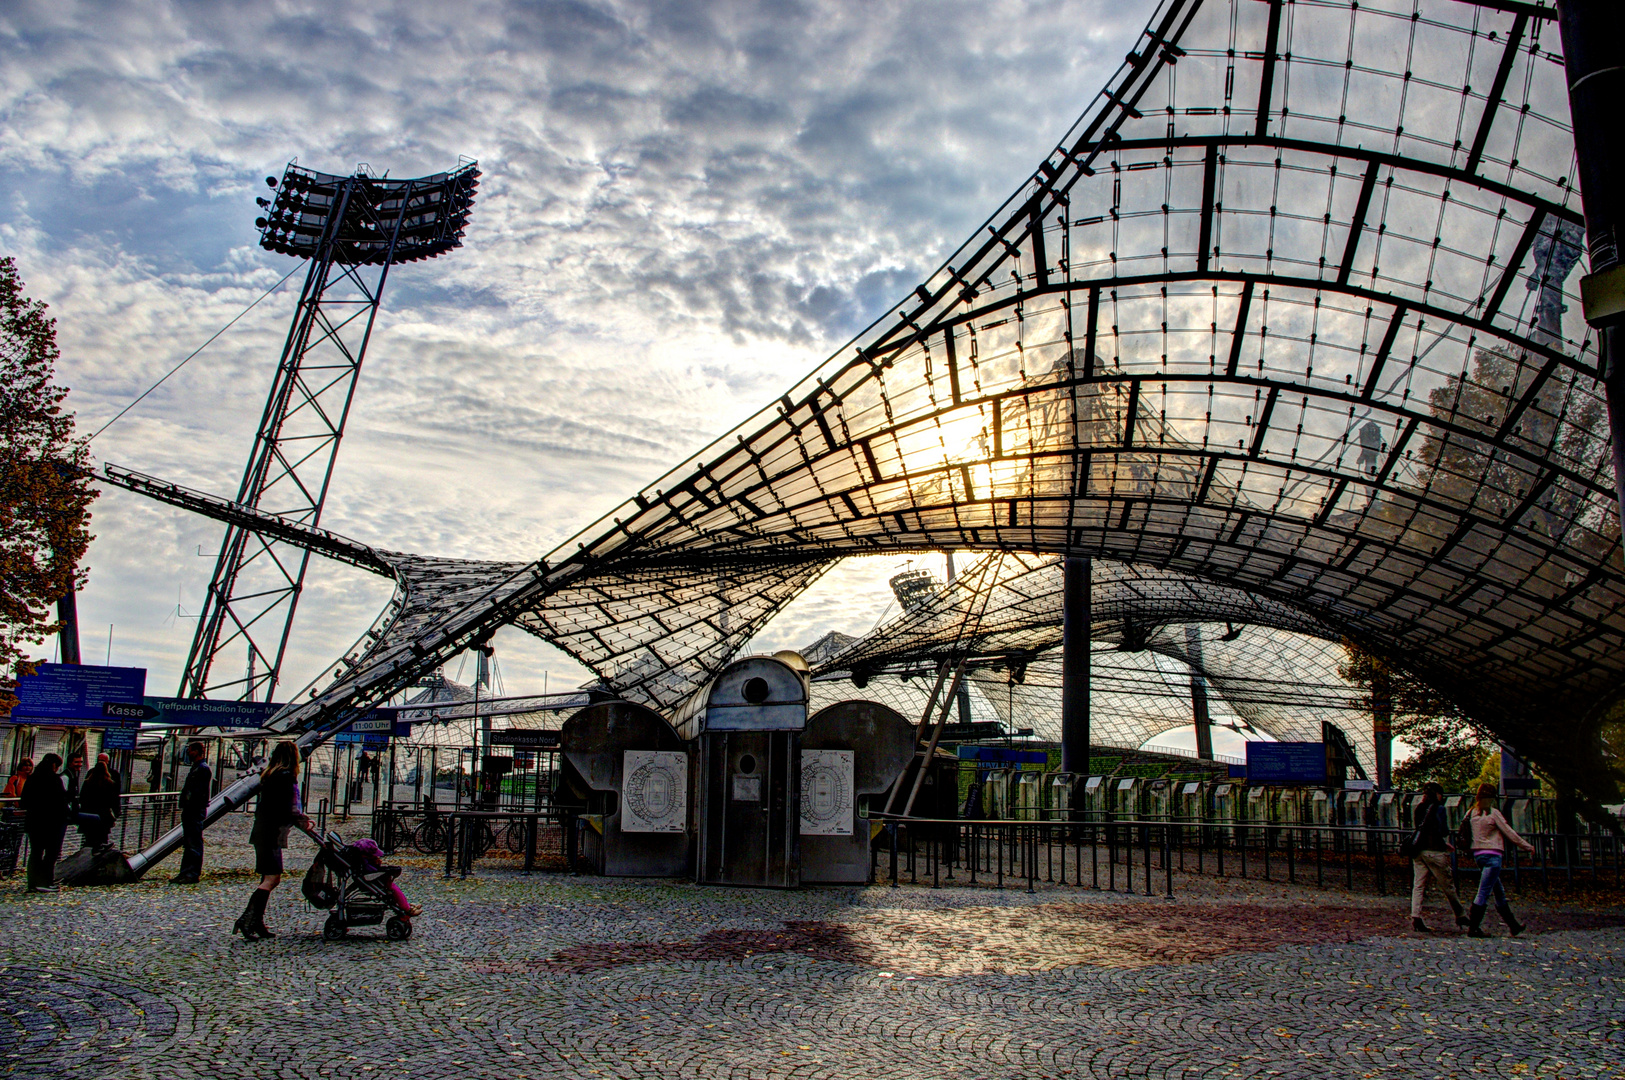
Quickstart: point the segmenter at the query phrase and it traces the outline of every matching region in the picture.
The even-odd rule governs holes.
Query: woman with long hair
[[[234,925],[233,932],[242,934],[246,940],[274,937],[265,923],[264,916],[270,893],[280,884],[283,870],[283,853],[290,828],[295,822],[309,829],[310,823],[300,804],[297,782],[300,755],[295,742],[284,740],[278,743],[262,776],[250,839],[256,853],[256,871],[262,879],[251,894],[246,908]]]
[[[108,763],[99,759],[84,781],[80,796],[81,828],[86,844],[99,853],[110,849],[110,832],[118,816],[119,804],[118,782]]]
[[[1422,802],[1415,808],[1413,824],[1419,844],[1413,854],[1413,890],[1411,908],[1412,928],[1419,933],[1431,932],[1421,917],[1428,879],[1433,880],[1453,911],[1458,927],[1469,926],[1469,920],[1458,899],[1449,860],[1450,831],[1443,803],[1443,787],[1430,780],[1423,785],[1424,796]]]
[[[1498,790],[1495,784],[1484,783],[1479,785],[1473,807],[1469,809],[1466,821],[1471,837],[1471,849],[1476,863],[1481,869],[1481,879],[1470,912],[1468,933],[1470,937],[1482,938],[1490,936],[1480,928],[1490,895],[1494,894],[1497,910],[1513,937],[1519,934],[1526,928],[1515,919],[1500,879],[1507,840],[1532,853],[1536,849],[1515,832],[1495,804]]]

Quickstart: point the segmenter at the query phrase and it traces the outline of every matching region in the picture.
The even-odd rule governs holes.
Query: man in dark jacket
[[[203,863],[203,828],[212,788],[212,771],[206,760],[205,745],[200,741],[194,740],[186,747],[186,756],[191,768],[180,794],[180,815],[183,834],[183,857],[179,872],[170,882],[178,884],[191,884],[199,881]]]
[[[59,856],[69,817],[68,797],[63,778],[57,771],[61,764],[61,758],[53,753],[43,757],[25,784],[20,799],[30,843],[30,853],[27,870],[28,892],[57,892],[54,882],[54,867]]]

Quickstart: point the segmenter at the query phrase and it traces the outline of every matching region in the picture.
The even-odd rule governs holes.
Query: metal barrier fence
[[[523,858],[523,871],[528,874],[537,868],[539,856],[548,858],[554,845],[558,855],[567,857],[564,834],[554,808],[502,810],[442,809],[435,804],[380,803],[372,818],[372,837],[386,853],[411,848],[422,854],[445,854],[445,877],[457,874],[466,879],[475,860],[498,848]]]
[[[154,841],[179,823],[179,792],[121,793],[119,815],[108,839],[123,851],[139,850]],[[26,816],[15,808],[16,800],[3,800],[2,806],[10,839],[5,846],[16,854],[0,861],[0,877],[13,872],[26,861],[29,845],[26,833]],[[67,833],[70,838],[77,826],[71,822]]]
[[[1399,854],[1399,845],[1412,830],[1356,826],[1227,823],[1222,825],[1124,819],[1096,822],[962,820],[876,817],[886,830],[871,847],[871,878],[877,882],[944,883],[986,884],[1004,888],[1007,878],[1033,891],[1039,882],[1174,897],[1174,873],[1301,884],[1339,885],[1351,891],[1409,892],[1412,860]],[[1532,856],[1515,849],[1508,852],[1502,877],[1512,889],[1622,881],[1621,838],[1601,830],[1575,834],[1538,833],[1525,836],[1537,848]],[[1480,873],[1469,854],[1451,852],[1451,866],[1459,884]]]

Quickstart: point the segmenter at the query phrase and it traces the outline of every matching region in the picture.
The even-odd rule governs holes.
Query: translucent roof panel
[[[626,657],[642,637],[674,643],[648,660],[690,687],[731,648],[719,615],[756,559],[775,582],[771,601],[754,605],[753,621],[837,556],[899,550],[976,548],[1038,554],[1092,554],[1120,563],[1165,568],[1298,611],[1390,658],[1452,695],[1482,724],[1559,778],[1599,795],[1612,787],[1596,738],[1602,710],[1625,676],[1625,590],[1596,348],[1576,296],[1581,226],[1565,87],[1553,11],[1511,0],[1163,0],[1118,72],[1027,181],[937,270],[871,327],[753,417],[651,485],[593,528],[464,605],[439,609],[409,644],[393,636],[286,722],[319,727],[360,708],[497,624],[535,616],[539,632],[562,632],[585,650]],[[586,621],[543,626],[553,596]]]

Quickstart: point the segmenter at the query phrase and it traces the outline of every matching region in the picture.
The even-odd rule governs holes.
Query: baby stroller
[[[388,885],[402,871],[398,865],[373,869],[364,856],[332,830],[319,840],[317,855],[303,881],[302,894],[313,907],[330,912],[321,932],[325,940],[336,941],[344,937],[350,927],[384,924],[389,940],[404,941],[412,935],[412,925],[407,912],[399,907]]]

